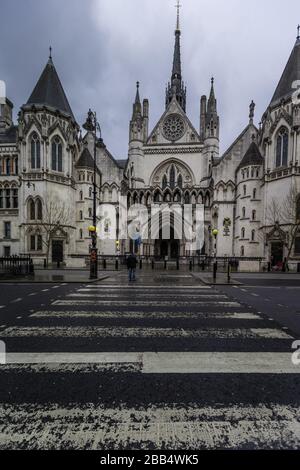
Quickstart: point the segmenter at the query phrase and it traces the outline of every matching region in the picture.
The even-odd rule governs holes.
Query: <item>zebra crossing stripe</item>
[[[72,294],[67,294],[66,298],[70,297],[77,298],[99,298],[106,299],[117,298],[121,298],[122,294],[119,293],[106,295],[106,293],[93,294],[77,293],[70,293]],[[189,300],[213,299],[227,299],[228,297],[222,294],[217,294],[213,295],[209,294],[204,295],[202,294],[194,295],[190,294],[188,297]],[[141,293],[139,294],[134,294],[135,298],[138,296],[142,298],[146,298],[151,297],[157,298],[157,293]],[[180,299],[183,298],[187,298],[186,294],[184,295],[175,293],[172,297],[173,299],[176,298]],[[170,294],[162,294],[159,298],[170,298]],[[128,298],[127,294],[123,294],[124,298]]]
[[[143,354],[143,367],[142,372],[146,374],[159,373],[168,373],[187,374],[200,373],[204,374],[209,373],[262,374],[300,374],[300,366],[293,365],[292,361],[292,357],[290,353],[261,353],[253,352],[249,353],[237,352],[232,353],[228,352],[224,353],[213,352],[189,353],[155,353],[147,352]]]
[[[262,317],[256,314],[248,312],[191,312],[165,312],[153,311],[149,312],[133,311],[92,311],[94,312],[86,311],[37,311],[29,316],[33,318],[100,318],[107,319],[112,318],[117,319],[130,318],[141,319],[139,318],[148,319],[179,319],[183,318],[192,319],[199,319],[203,318],[207,319],[211,318],[218,319],[228,319],[251,320],[256,320],[263,321]]]
[[[99,327],[95,326],[89,327],[75,327],[55,326],[53,327],[9,327],[1,332],[1,338],[16,337],[84,337],[94,338],[96,337],[109,338],[115,337],[130,338],[203,338],[226,339],[255,339],[259,338],[270,339],[294,339],[290,335],[280,329],[264,328],[218,328],[185,329],[163,328],[155,328],[151,327],[147,328],[139,327],[126,328],[122,327]]]
[[[193,305],[198,306],[209,306],[232,307],[241,307],[241,304],[239,302],[229,301],[213,301],[208,300],[202,301],[164,301],[146,301],[122,300],[118,301],[114,300],[109,301],[101,300],[57,300],[50,304],[56,306],[75,306],[79,305],[90,306],[104,305],[115,306],[148,306],[152,307],[173,306],[189,306]]]
[[[297,406],[275,404],[271,407],[261,404],[250,406],[234,403],[229,406],[201,406],[196,403],[191,407],[172,405],[139,407],[125,406],[102,405],[75,403],[64,405],[57,403],[42,404],[34,402],[33,403],[0,405],[0,414],[7,417],[5,426],[2,426],[0,445],[0,449],[18,449],[21,445],[27,449],[61,449],[68,448],[77,449],[90,448],[94,450],[106,448],[117,449],[130,447],[173,450],[200,449],[214,449],[218,448],[231,449],[243,448],[262,449],[281,449],[291,445],[295,449],[299,449],[300,431],[299,415]],[[83,427],[77,423],[84,423]]]
[[[142,363],[142,353],[126,353],[124,352],[120,353],[116,352],[84,353],[68,353],[6,353],[6,364],[105,364]]]
[[[124,290],[151,289],[156,290],[161,289],[165,290],[166,289],[174,290],[178,291],[183,290],[209,290],[213,289],[209,286],[196,285],[190,286],[185,286],[179,285],[181,286],[171,285],[156,285],[158,286],[150,285],[127,285],[129,286],[123,284],[119,285],[106,285],[102,283],[100,284],[87,285],[86,288],[91,288],[95,290],[97,289],[102,290],[115,290],[126,289]]]
[[[114,364],[121,365],[136,364],[140,365],[140,371],[144,374],[300,374],[300,366],[293,365],[290,353],[266,352],[178,352],[146,352],[132,353],[128,352],[82,353],[66,353],[8,353],[6,359],[6,365],[34,365],[41,364],[46,365],[50,371],[52,366],[56,364],[73,365],[99,365]]]

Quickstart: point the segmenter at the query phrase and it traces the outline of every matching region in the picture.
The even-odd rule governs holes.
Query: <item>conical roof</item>
[[[74,119],[74,116],[60,80],[54,65],[51,57],[50,57],[34,89],[30,97],[27,102],[27,105],[44,105],[58,110],[70,116]]]
[[[239,166],[239,169],[249,166],[254,165],[263,165],[263,158],[256,143],[252,142],[250,145]]]
[[[270,104],[272,106],[280,103],[280,100],[288,98],[294,93],[297,88],[297,84],[295,84],[293,88],[293,83],[300,80],[300,38],[298,37],[283,73],[275,92]]]

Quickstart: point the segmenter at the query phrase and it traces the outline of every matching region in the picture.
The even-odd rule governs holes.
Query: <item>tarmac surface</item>
[[[21,284],[1,284],[0,311],[0,339],[6,344],[6,363],[0,366],[0,449],[243,449],[300,449],[300,366],[292,363],[293,343],[299,338],[300,330],[297,300],[298,286],[283,279],[279,287],[265,277],[258,286],[253,277],[244,276],[245,286],[207,286],[189,272],[141,272],[136,283],[128,283],[126,273],[122,271],[98,283]]]

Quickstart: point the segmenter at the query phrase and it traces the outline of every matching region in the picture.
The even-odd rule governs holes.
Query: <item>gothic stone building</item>
[[[277,88],[258,129],[254,124],[254,102],[250,106],[249,123],[225,153],[220,156],[219,149],[220,124],[213,78],[208,98],[201,96],[199,123],[193,126],[186,113],[186,89],[182,76],[180,45],[181,35],[178,18],[175,33],[175,45],[171,79],[167,87],[164,112],[155,127],[149,133],[149,103],[147,99],[141,101],[138,83],[129,130],[129,151],[127,160],[116,160],[107,149],[102,139],[96,140],[96,164],[97,203],[100,207],[108,203],[118,205],[120,195],[125,196],[128,208],[137,203],[150,207],[154,204],[172,205],[203,204],[205,208],[205,242],[200,253],[212,256],[215,247],[211,229],[218,229],[217,256],[241,257],[241,269],[258,269],[257,258],[276,264],[288,256],[292,267],[300,261],[300,236],[296,223],[300,216],[300,137],[300,102],[297,92],[300,82],[300,38],[298,37]],[[88,131],[83,138],[55,68],[51,55],[26,104],[21,107],[16,125],[12,121],[13,103],[7,99],[1,104],[0,125],[0,256],[29,252],[37,263],[42,263],[44,259],[64,261],[68,266],[83,266],[87,258],[91,241],[89,227],[92,223],[94,163],[94,135]],[[175,226],[171,219],[169,239],[162,239],[160,227],[154,240],[149,234],[138,248],[140,255],[173,258],[192,255],[189,239],[177,237]],[[101,254],[113,255],[133,249],[133,243],[125,239],[118,244],[107,236],[107,240],[99,240],[98,247]],[[277,209],[285,201],[295,215],[288,220],[284,211]],[[103,229],[109,233],[109,219]]]

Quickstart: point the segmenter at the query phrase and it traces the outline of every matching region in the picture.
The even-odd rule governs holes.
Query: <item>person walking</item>
[[[128,276],[129,282],[134,281],[136,281],[136,274],[137,259],[134,253],[132,253],[128,256],[127,260]]]

